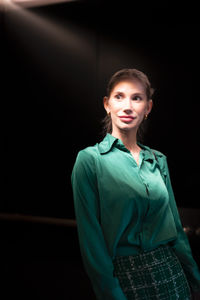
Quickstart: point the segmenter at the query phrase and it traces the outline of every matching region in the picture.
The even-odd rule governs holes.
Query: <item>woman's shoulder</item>
[[[153,149],[151,149],[152,153],[153,153],[156,160],[160,168],[160,170],[164,173],[162,174],[166,174],[166,168],[168,168],[167,163],[167,157],[163,152]]]
[[[160,158],[158,159],[162,158],[166,158],[166,155],[162,152],[156,149],[152,148],[149,147],[149,146],[141,144],[142,143],[138,143],[138,144],[141,148],[145,150],[149,153],[153,154],[155,158]]]
[[[94,164],[94,160],[96,159],[97,155],[97,145],[93,145],[95,146],[89,146],[80,150],[77,154],[75,164],[78,165],[85,165],[90,166],[88,165]]]
[[[156,149],[148,147],[149,146],[144,146],[146,149],[149,154],[150,152],[150,157],[151,157],[156,160],[161,170],[164,170],[166,168],[167,162],[167,156],[162,152]]]
[[[155,149],[151,149],[151,150],[154,154],[155,155],[160,158],[166,158],[166,155],[162,152]]]
[[[90,180],[91,180],[96,177],[96,168],[95,155],[96,149],[95,151],[95,146],[90,146],[81,150],[77,153],[75,161],[73,166],[71,178],[72,178],[72,183],[75,178],[77,179],[75,180],[80,180],[83,182],[85,179]]]
[[[78,156],[84,158],[82,159],[86,158],[87,158],[87,159],[92,157],[96,155],[97,151],[97,144],[93,145],[95,146],[88,146],[80,150],[79,151],[77,155]]]

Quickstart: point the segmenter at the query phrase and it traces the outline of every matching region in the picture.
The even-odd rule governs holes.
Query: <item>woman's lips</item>
[[[128,123],[132,122],[135,118],[136,117],[130,116],[119,116],[120,120],[126,123]]]

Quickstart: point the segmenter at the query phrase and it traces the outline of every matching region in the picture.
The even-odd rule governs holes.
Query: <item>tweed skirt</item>
[[[145,252],[135,256],[119,256],[114,259],[114,276],[118,278],[121,287],[128,300],[152,300],[156,299],[163,300],[191,300],[191,295],[189,285],[180,263],[178,259],[171,248],[167,246],[162,246],[149,252]]]

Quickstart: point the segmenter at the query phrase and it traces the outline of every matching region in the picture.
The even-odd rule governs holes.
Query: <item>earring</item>
[[[109,111],[107,114],[110,118],[111,114]]]
[[[144,119],[145,120],[147,120],[148,116],[148,114],[145,114]]]

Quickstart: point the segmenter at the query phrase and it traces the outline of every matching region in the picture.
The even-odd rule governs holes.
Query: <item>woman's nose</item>
[[[132,100],[128,98],[126,98],[124,102],[124,109],[123,110],[127,113],[132,113],[133,109],[132,104]]]

